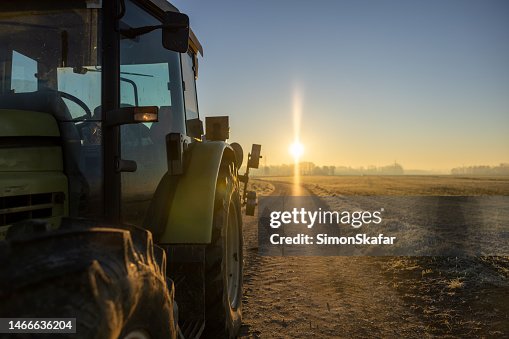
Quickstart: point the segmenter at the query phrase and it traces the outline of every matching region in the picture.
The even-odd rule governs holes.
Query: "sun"
[[[289,150],[291,155],[294,157],[295,161],[298,161],[303,154],[304,152],[304,147],[299,141],[295,141],[295,142],[291,144]]]

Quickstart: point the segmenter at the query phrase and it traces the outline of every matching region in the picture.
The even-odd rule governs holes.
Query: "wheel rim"
[[[149,339],[151,338],[149,334],[146,331],[142,330],[135,330],[133,331],[128,333],[123,339]]]
[[[238,216],[236,207],[233,202],[229,205],[228,221],[226,239],[226,257],[227,279],[228,297],[231,308],[236,308],[238,304],[240,281],[240,272],[241,268],[240,257],[240,238]]]

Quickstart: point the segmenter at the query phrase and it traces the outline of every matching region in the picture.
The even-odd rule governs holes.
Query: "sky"
[[[407,169],[444,170],[463,165],[496,165],[509,162],[509,2],[490,0],[404,1],[390,0],[324,0],[310,1],[288,0],[239,0],[235,1],[175,0],[173,4],[190,17],[191,26],[204,48],[204,57],[200,59],[198,86],[200,116],[230,115],[231,141],[239,142],[247,153],[251,143],[262,143],[263,164],[293,163],[289,148],[295,137],[295,111],[300,112],[300,127],[296,134],[304,147],[303,161],[311,161],[318,165],[359,166],[383,166],[397,161]]]

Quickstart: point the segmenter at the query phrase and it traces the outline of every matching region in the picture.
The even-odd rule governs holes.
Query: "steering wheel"
[[[75,96],[65,92],[60,91],[56,91],[61,97],[69,100],[75,103],[83,109],[86,114],[83,116],[73,119],[74,120],[80,120],[85,117],[89,118],[90,120],[92,117],[92,113],[89,107],[80,99]]]

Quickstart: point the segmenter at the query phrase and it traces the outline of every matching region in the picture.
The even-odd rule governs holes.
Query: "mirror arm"
[[[134,39],[138,36],[146,34],[160,28],[161,28],[165,27],[162,25],[159,25],[155,26],[145,26],[136,28],[122,29],[120,31],[121,34],[130,39]]]
[[[128,38],[132,39],[137,37],[138,36],[146,34],[151,32],[157,29],[175,29],[188,28],[187,24],[174,23],[172,24],[161,25],[151,26],[145,26],[136,28],[122,29],[119,32]]]

